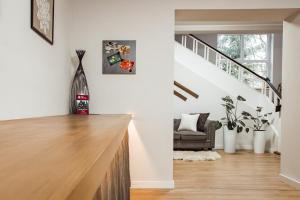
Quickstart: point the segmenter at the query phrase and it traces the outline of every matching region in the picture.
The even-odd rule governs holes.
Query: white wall
[[[0,0],[0,53],[1,57],[0,62],[0,88],[1,92],[0,103],[0,120],[19,118],[68,114],[68,105],[70,78],[70,62],[69,49],[67,39],[68,28],[67,24],[68,10],[67,12],[68,1],[60,0],[56,0],[55,11],[55,34],[54,32],[55,41],[53,47],[46,42],[30,28],[30,1],[10,0]]]
[[[71,41],[72,51],[77,48],[82,48],[87,50],[86,56],[83,62],[86,73],[91,95],[91,113],[130,113],[134,114],[133,122],[130,127],[131,175],[133,187],[173,187],[172,162],[172,104],[173,57],[174,19],[174,13],[169,12],[160,2],[134,0],[130,4],[126,1],[88,1],[74,0],[73,5],[73,18],[75,22],[70,30],[72,34]],[[102,75],[102,40],[137,40],[137,75]]]
[[[300,141],[299,127],[298,122],[300,110],[300,96],[299,89],[300,81],[299,76],[300,72],[299,63],[300,41],[300,14],[297,17],[286,22],[284,22],[283,43],[283,99],[282,120],[282,142],[281,171],[282,179],[293,184],[299,188],[300,188],[300,161],[299,157],[300,147],[299,143]]]

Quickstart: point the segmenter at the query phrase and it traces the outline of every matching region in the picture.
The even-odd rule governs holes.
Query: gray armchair
[[[203,132],[199,131],[195,132],[191,131],[178,131],[179,126],[181,121],[180,119],[174,119],[174,150],[210,150],[214,148],[215,146],[215,132],[217,128],[218,124],[218,122],[217,121],[207,120],[205,123],[204,130]]]

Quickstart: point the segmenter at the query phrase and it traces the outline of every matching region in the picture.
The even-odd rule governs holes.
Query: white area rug
[[[197,151],[199,152],[191,151],[174,151],[173,155],[173,159],[176,160],[196,161],[214,161],[218,159],[221,159],[221,157],[217,152],[211,151]]]

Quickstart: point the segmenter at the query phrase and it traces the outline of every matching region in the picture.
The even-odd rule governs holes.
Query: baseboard
[[[135,180],[131,181],[131,188],[136,189],[143,188],[143,189],[147,188],[152,189],[174,189],[175,186],[174,181],[133,181]]]
[[[288,176],[282,174],[282,173],[278,176],[280,176],[280,180],[284,182],[297,188],[298,189],[300,189],[300,181],[297,180]]]
[[[253,148],[253,146],[251,145],[237,145],[236,148],[238,150],[252,150]],[[222,145],[215,145],[215,149],[218,150],[223,150],[224,148],[224,146]]]
[[[219,150],[223,150],[224,149],[223,145],[215,145],[215,148],[213,149]]]
[[[253,150],[253,145],[237,145],[236,148],[238,150]]]

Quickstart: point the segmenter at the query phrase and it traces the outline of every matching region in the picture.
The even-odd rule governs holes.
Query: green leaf
[[[246,126],[244,122],[240,120],[239,119],[239,123],[244,127]]]
[[[261,112],[263,108],[261,107],[257,107],[256,111],[259,112]]]
[[[220,129],[223,125],[222,124],[221,122],[217,121],[216,130]]]
[[[251,114],[245,111],[244,110],[241,114],[245,116],[250,116],[248,117],[253,116]]]
[[[233,104],[233,101],[230,96],[225,96],[227,97],[223,97],[222,100],[229,103]]]
[[[239,126],[237,126],[237,133],[241,133],[243,131],[243,127]]]
[[[243,97],[239,95],[237,98],[237,100],[241,101],[245,101],[247,100]]]

